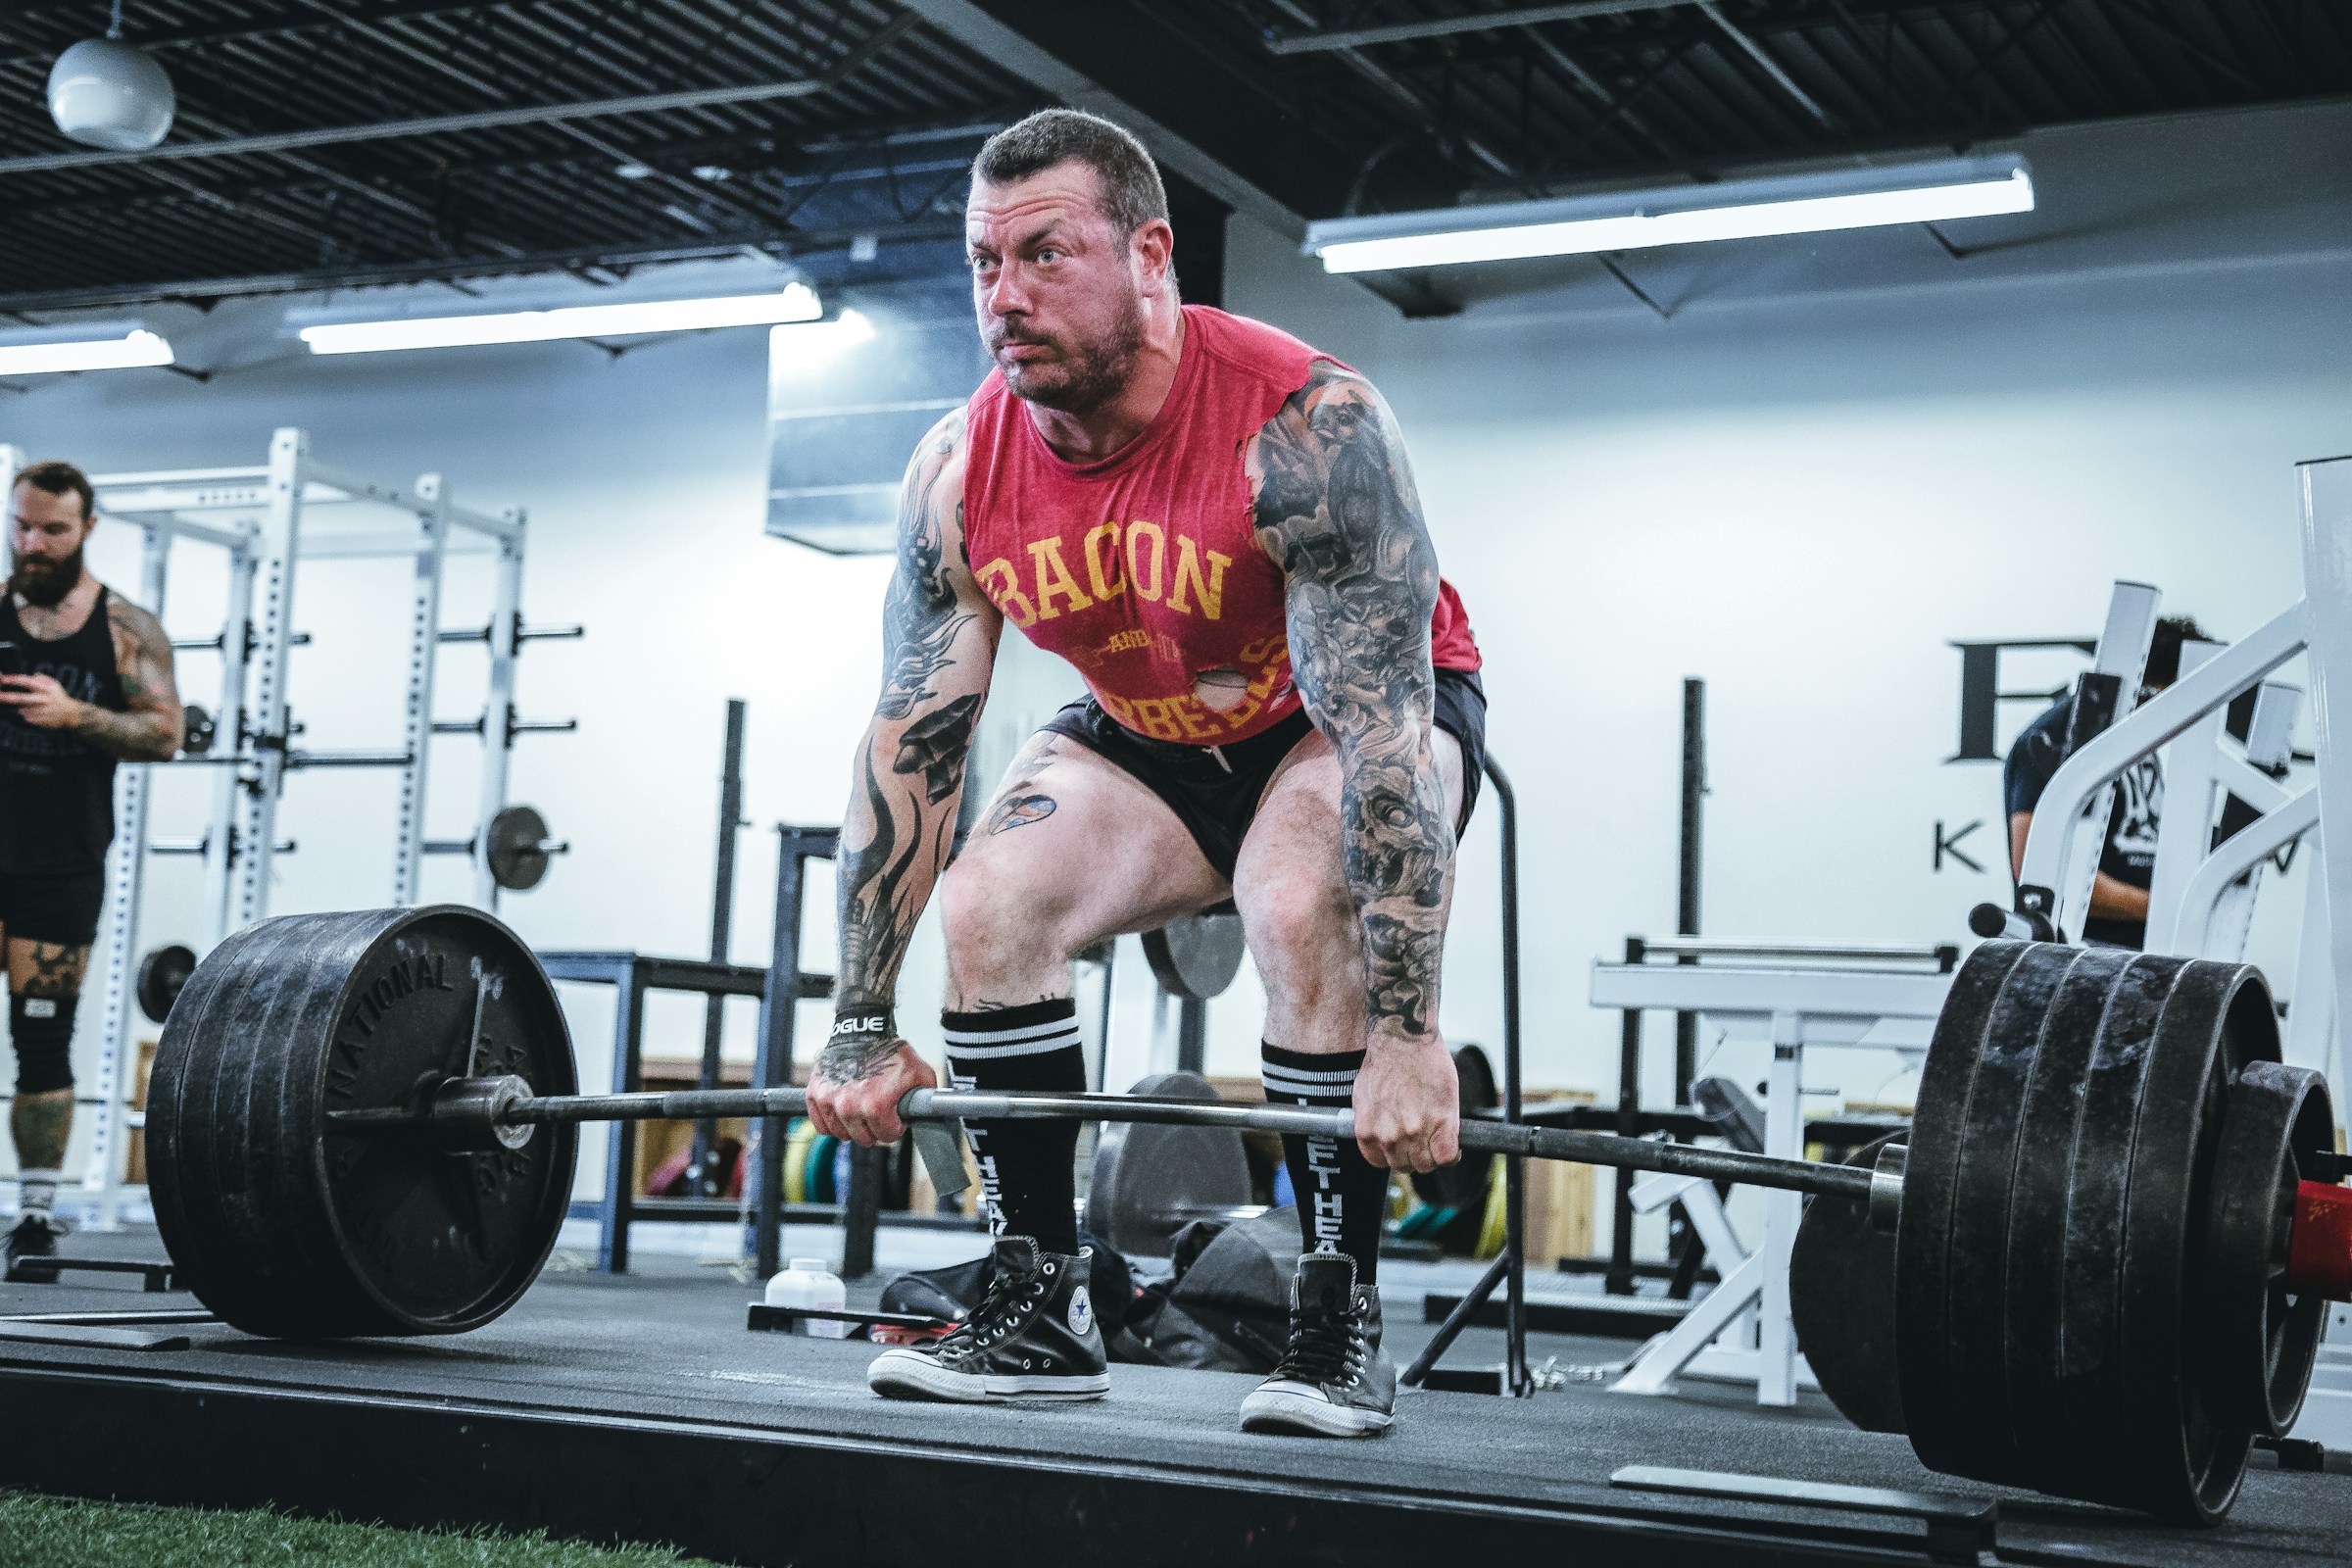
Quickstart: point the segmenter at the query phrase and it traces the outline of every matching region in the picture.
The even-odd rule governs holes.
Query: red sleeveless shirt
[[[1164,405],[1144,432],[1109,458],[1080,466],[1055,455],[997,370],[968,401],[963,523],[968,560],[991,602],[1036,645],[1072,662],[1108,715],[1131,730],[1167,741],[1216,746],[1255,735],[1299,710],[1287,645],[1283,574],[1258,545],[1244,449],[1326,356],[1271,325],[1188,304],[1179,368]],[[1442,579],[1431,630],[1436,666],[1470,671],[1482,662],[1457,594]],[[1218,668],[1233,671],[1234,701],[1216,708],[1196,695],[1196,676]]]

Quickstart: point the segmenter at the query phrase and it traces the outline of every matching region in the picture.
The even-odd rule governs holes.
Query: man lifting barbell
[[[156,616],[110,590],[87,569],[83,550],[96,522],[90,481],[70,464],[47,461],[19,471],[10,492],[12,571],[0,618],[0,926],[5,932],[12,1042],[19,1063],[10,1124],[20,1170],[20,1220],[4,1245],[11,1253],[49,1253],[63,1226],[51,1212],[73,1116],[74,1085],[70,1053],[79,990],[104,901],[106,853],[114,835],[113,774],[118,760],[168,760],[177,752],[185,723],[174,684],[171,645]]]
[[[887,605],[885,689],[858,757],[843,839],[838,1022],[809,1084],[809,1115],[822,1132],[867,1145],[901,1137],[900,1097],[935,1077],[897,1030],[890,1005],[910,932],[938,883],[949,944],[948,1066],[958,1088],[1071,1092],[1086,1087],[1068,962],[1081,948],[1234,899],[1269,999],[1263,1075],[1272,1102],[1354,1109],[1354,1140],[1285,1138],[1304,1239],[1287,1355],[1242,1409],[1245,1428],[1362,1436],[1387,1427],[1395,1399],[1373,1282],[1389,1168],[1429,1170],[1458,1157],[1454,1071],[1438,1030],[1439,978],[1455,839],[1480,780],[1484,705],[1478,656],[1458,600],[1440,577],[1397,429],[1379,394],[1340,363],[1266,325],[1178,301],[1164,190],[1145,149],[1106,121],[1053,109],[994,136],[977,157],[965,226],[980,330],[997,368],[971,400],[926,435],[904,484],[900,561]],[[979,1121],[969,1127],[998,1236],[995,1286],[961,1330],[935,1345],[887,1351],[869,1373],[878,1392],[911,1397],[1098,1396],[1108,1388],[1102,1346],[1085,1297],[1074,1212],[1075,1122]],[[971,840],[943,878],[971,736],[1004,620],[1077,666],[1091,690],[1023,748]]]

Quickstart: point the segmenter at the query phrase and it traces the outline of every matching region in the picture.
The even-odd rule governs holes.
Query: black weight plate
[[[1968,1102],[1985,1028],[2006,977],[2033,945],[2009,940],[1983,943],[1958,968],[1937,1019],[1921,1078],[1906,1163],[1896,1242],[1895,1339],[1904,1426],[1919,1456],[1930,1467],[1965,1474],[1966,1448],[1956,1440],[1951,1415],[1951,1377],[1945,1320],[1949,1234]]]
[[[2082,950],[2055,996],[2020,1116],[2003,1267],[2006,1398],[2018,1470],[2046,1490],[2071,1471],[2074,1456],[2053,1416],[2061,1407],[2061,1364],[2058,1329],[2062,1289],[2068,1270],[2066,1248],[2069,1199],[2082,1091],[2095,1042],[2111,1009],[2118,1018],[2142,1005],[2151,1018],[2163,993],[2159,973],[2127,968],[2135,953],[2111,948]],[[2121,987],[2145,1001],[2116,1000]]]
[[[233,1325],[257,1334],[303,1338],[457,1332],[492,1320],[533,1281],[562,1224],[570,1189],[575,1138],[569,1126],[541,1126],[521,1149],[448,1154],[417,1133],[329,1134],[326,1110],[411,1104],[438,1078],[466,1072],[520,1075],[540,1094],[571,1094],[576,1087],[563,1015],[537,959],[506,927],[475,909],[439,906],[286,917],[260,923],[224,942],[196,969],[166,1027],[151,1079],[147,1130],[152,1198],[164,1243],[199,1299]]]
[[[195,954],[186,946],[169,945],[151,951],[142,957],[135,980],[134,994],[142,1013],[152,1021],[163,1024],[168,1018],[172,1007],[196,966]]]
[[[1228,913],[1203,913],[1183,918],[1156,930],[1143,933],[1142,942],[1147,960],[1159,985],[1172,996],[1204,1001],[1222,993],[1236,978],[1247,947],[1239,915]]]
[[[2132,1444],[2122,1451],[2132,1474],[2134,1495],[2108,1497],[2182,1523],[2210,1524],[2227,1512],[2242,1481],[2253,1433],[2250,1425],[2219,1419],[2208,1403],[2193,1304],[2211,1179],[2231,1081],[2249,1061],[2278,1059],[2277,1018],[2266,984],[2252,966],[2201,960],[2188,963],[2176,983],[2157,1030],[2132,1147],[2121,1301],[2125,1418]]]
[[[2333,1114],[2324,1078],[2312,1070],[2262,1060],[2247,1064],[2232,1087],[2215,1158],[2197,1275],[2207,1397],[2220,1420],[2244,1424],[2258,1435],[2283,1436],[2292,1426],[2304,1399],[2325,1327],[2328,1302],[2316,1293],[2290,1297],[2286,1289],[2286,1262],[2302,1161],[2333,1149]]]
[[[1789,1309],[1799,1348],[1822,1392],[1849,1421],[1864,1430],[1892,1433],[1904,1430],[1893,1334],[1895,1239],[1871,1224],[1864,1200],[1820,1195],[1810,1200],[1794,1240],[1789,1268]],[[1884,1148],[1908,1136],[1902,1132],[1870,1143],[1854,1152],[1845,1163],[1870,1168]]]
[[[2067,1456],[2065,1469],[2038,1479],[2037,1486],[2066,1495],[2136,1505],[2116,1495],[2133,1486],[2123,1384],[2128,1376],[2121,1331],[2121,1287],[2129,1181],[2135,1130],[2164,1008],[2186,960],[2144,954],[2132,960],[2110,999],[2084,1074],[2069,1179],[2057,1335],[2060,1397],[2053,1421]]]
[[[1466,1155],[1455,1163],[1427,1173],[1412,1173],[1410,1180],[1417,1198],[1435,1207],[1467,1210],[1477,1206],[1482,1212],[1489,1193],[1494,1155]],[[1453,1051],[1459,1108],[1464,1115],[1495,1108],[1500,1102],[1493,1068],[1484,1051],[1476,1045],[1465,1045]]]
[[[486,861],[496,886],[512,891],[527,891],[543,880],[550,862],[548,824],[540,813],[528,806],[508,806],[494,815],[488,837]]]
[[[1251,1203],[1249,1166],[1241,1135],[1237,1130],[1197,1125],[1112,1122],[1102,1125],[1095,1152],[1087,1203],[1087,1230],[1118,1251],[1135,1256],[1167,1257],[1177,1232],[1192,1219]],[[1213,1102],[1220,1098],[1205,1078],[1186,1071],[1145,1077],[1129,1091],[1136,1097]]]
[[[1971,1454],[1970,1475],[2016,1478],[2017,1467],[2005,1392],[2004,1263],[2023,1105],[2062,981],[2082,950],[2059,945],[2034,945],[2012,966],[1984,1028],[1955,1170],[1955,1194],[1947,1240],[1946,1354],[1952,1380],[1946,1408],[1954,1439]]]

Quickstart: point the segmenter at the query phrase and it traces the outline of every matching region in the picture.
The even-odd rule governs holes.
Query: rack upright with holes
[[[82,1186],[103,1229],[120,1222],[123,1134],[140,1123],[127,1104],[139,921],[148,855],[195,855],[206,861],[198,940],[203,951],[267,913],[273,858],[294,848],[277,838],[277,812],[287,773],[309,767],[384,767],[399,775],[388,891],[395,905],[416,902],[422,855],[466,854],[474,861],[473,902],[494,910],[499,890],[489,856],[494,821],[505,808],[512,749],[519,734],[571,730],[576,720],[519,720],[513,707],[519,646],[538,637],[579,637],[581,627],[525,628],[518,609],[527,520],[519,509],[492,514],[456,505],[441,474],[425,473],[408,487],[376,483],[318,462],[304,430],[274,430],[265,464],[92,475],[100,514],[139,527],[143,538],[138,602],[163,615],[172,547],[180,542],[218,547],[227,555],[227,584],[221,632],[215,638],[174,640],[174,650],[218,652],[217,749],[166,764],[130,764],[121,768],[99,963],[101,1065],[89,1095],[93,1134]],[[392,750],[300,750],[288,705],[289,654],[309,639],[291,628],[297,567],[303,560],[407,561],[410,603],[400,738]],[[423,837],[432,735],[479,735],[484,756],[470,837],[432,841]],[[147,824],[154,766],[215,767],[206,832],[192,841],[152,841]],[[436,719],[432,713],[440,644],[483,643],[489,658],[483,712],[472,720]],[[442,590],[451,555],[495,554],[494,608],[482,628],[444,629],[440,623]],[[25,463],[23,450],[0,443],[0,492]]]

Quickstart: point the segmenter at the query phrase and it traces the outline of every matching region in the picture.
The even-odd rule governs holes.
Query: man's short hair
[[[87,476],[75,466],[66,462],[53,460],[31,464],[16,473],[13,483],[28,485],[50,495],[63,496],[70,494],[78,497],[84,522],[94,516],[94,490]]]
[[[2179,676],[2182,643],[2186,640],[2211,641],[2191,615],[2166,615],[2157,620],[2143,675],[2143,685],[2153,688],[2169,687]]]
[[[1131,235],[1146,222],[1169,218],[1165,189],[1151,155],[1131,133],[1106,120],[1080,111],[1056,108],[1038,112],[990,137],[976,156],[972,171],[974,181],[1003,186],[1034,175],[1064,163],[1079,163],[1098,175],[1101,208],[1122,237]]]

